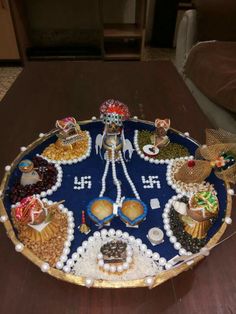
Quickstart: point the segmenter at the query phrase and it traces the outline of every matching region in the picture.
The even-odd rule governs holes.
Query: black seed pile
[[[205,246],[207,242],[207,238],[201,239],[193,238],[184,230],[184,226],[182,222],[179,217],[179,214],[175,211],[173,207],[171,207],[169,212],[170,226],[174,236],[176,237],[178,242],[182,245],[183,248],[190,252],[195,253],[199,252],[201,248]],[[179,201],[183,202],[188,203],[188,198],[186,197],[182,197]]]
[[[57,171],[56,167],[52,164],[48,163],[47,161],[40,157],[34,157],[32,160],[33,163],[35,168],[37,168],[36,172],[37,171],[42,181],[40,181],[35,184],[23,186],[20,183],[20,176],[17,181],[13,186],[10,192],[10,199],[12,203],[15,203],[20,201],[25,197],[35,194],[39,194],[43,191],[46,191],[56,184],[57,180]]]

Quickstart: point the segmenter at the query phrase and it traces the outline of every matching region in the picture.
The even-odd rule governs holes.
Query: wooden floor
[[[0,171],[2,176],[4,166],[14,159],[18,152],[20,146],[26,146],[36,138],[40,132],[45,132],[53,128],[55,119],[73,115],[79,120],[85,119],[98,114],[99,105],[104,99],[113,97],[125,102],[129,105],[133,115],[137,115],[141,118],[153,120],[157,117],[170,117],[174,127],[183,131],[189,131],[191,135],[200,141],[204,142],[204,129],[210,126],[209,121],[202,114],[182,80],[171,63],[166,61],[157,62],[123,62],[119,63],[85,62],[48,62],[30,63],[20,75],[1,103],[0,111],[2,131],[0,135],[1,148]],[[130,289],[88,289],[59,281],[43,273],[35,266],[20,254],[15,252],[14,248],[1,224],[0,229],[0,314],[13,314],[17,313],[32,314],[57,314],[61,313],[72,314],[123,314],[130,313],[151,314],[158,313],[195,314],[231,314],[236,313],[236,237],[230,240],[217,248],[195,268],[151,290],[142,288]],[[236,212],[233,211],[233,224],[228,228],[226,235],[235,230]]]

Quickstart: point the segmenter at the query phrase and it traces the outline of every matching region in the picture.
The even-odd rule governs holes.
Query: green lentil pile
[[[188,149],[186,148],[182,145],[175,143],[170,142],[166,147],[164,147],[160,148],[160,150],[157,156],[152,157],[152,158],[157,159],[171,159],[188,156],[190,155]],[[141,150],[145,145],[152,144],[151,141],[151,136],[153,133],[149,131],[140,131],[138,135],[138,143]]]

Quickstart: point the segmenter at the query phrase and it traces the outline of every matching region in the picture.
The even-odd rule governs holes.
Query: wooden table
[[[55,120],[67,116],[75,116],[78,121],[99,115],[99,103],[108,98],[116,98],[128,104],[133,114],[145,119],[153,120],[157,117],[163,118],[170,117],[172,122],[172,126],[182,131],[189,131],[192,136],[202,142],[204,141],[204,128],[211,126],[200,110],[172,64],[166,61],[152,62],[131,62],[107,63],[91,62],[33,62],[28,64],[0,104],[1,128],[0,136],[1,150],[0,170],[3,175],[4,166],[12,161],[18,153],[21,146],[26,146],[36,138],[40,132],[46,132],[54,127]],[[89,289],[72,285],[55,279],[43,273],[20,254],[16,253],[12,244],[8,239],[1,224],[0,233],[0,313],[14,314],[19,313],[49,314],[56,313],[80,314],[89,313],[103,314],[130,313],[179,313],[183,314],[206,313],[236,313],[236,268],[235,264],[236,248],[236,238],[230,240],[213,251],[210,256],[193,269],[171,280],[152,290],[142,288],[113,290],[109,289]],[[234,222],[228,229],[226,234],[230,234],[236,225]],[[235,210],[232,218],[236,218]]]

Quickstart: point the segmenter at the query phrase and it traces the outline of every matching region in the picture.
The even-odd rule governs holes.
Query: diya
[[[101,197],[91,201],[87,207],[87,211],[88,215],[92,221],[94,221],[96,224],[101,225],[107,224],[112,220],[114,216],[113,211],[113,201],[109,198],[105,197]]]
[[[147,207],[142,201],[137,199],[128,198],[124,200],[124,201],[121,208],[119,209],[118,213],[122,221],[127,224],[131,226],[139,225],[146,217],[147,213]]]

